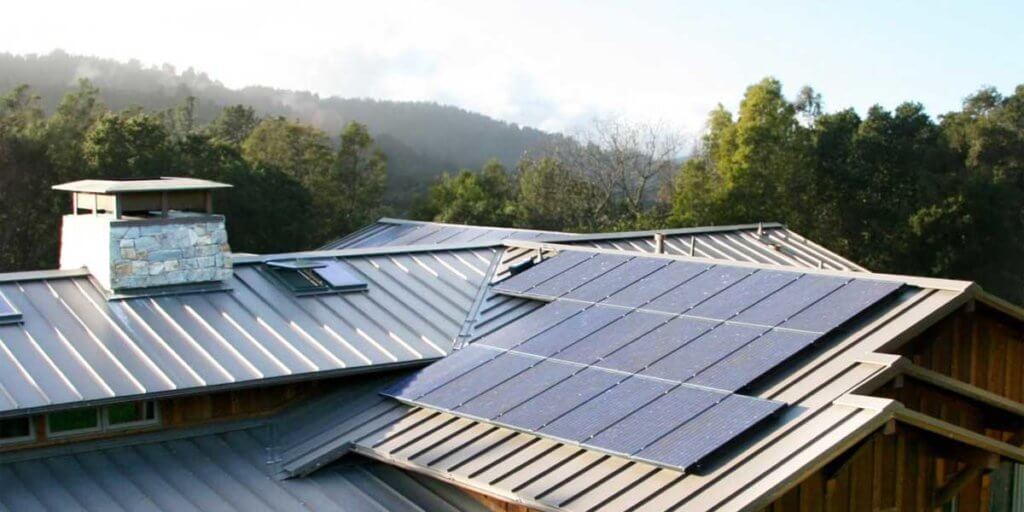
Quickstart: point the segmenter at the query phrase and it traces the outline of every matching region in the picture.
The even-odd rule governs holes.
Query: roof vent
[[[266,262],[267,267],[277,280],[292,292],[298,295],[312,295],[330,293],[342,293],[364,291],[368,289],[367,283],[352,266],[347,263],[336,260],[311,260],[295,259],[293,260],[278,260]]]
[[[99,284],[111,293],[158,287],[224,281],[232,275],[232,264],[224,217],[212,213],[212,194],[214,190],[231,187],[225,184],[190,178],[160,178],[135,180],[84,180],[53,186],[55,190],[70,192],[72,196],[72,213],[63,217],[60,263],[61,268],[87,268]]]

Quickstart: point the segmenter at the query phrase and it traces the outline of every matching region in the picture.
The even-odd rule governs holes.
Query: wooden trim
[[[894,410],[894,416],[897,420],[925,431],[933,433],[1013,460],[1024,464],[1024,449],[983,435],[970,430],[903,407],[899,407]]]
[[[1010,302],[989,293],[978,287],[974,295],[975,299],[994,309],[1010,316],[1017,320],[1024,321],[1024,309]]]
[[[1019,416],[1024,417],[1024,404],[1020,403],[997,394],[912,363],[904,359],[900,366],[904,374],[938,387]]]

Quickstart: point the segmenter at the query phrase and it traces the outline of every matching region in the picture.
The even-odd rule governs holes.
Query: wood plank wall
[[[907,357],[919,365],[1019,402],[1024,402],[1024,324],[982,304],[978,303],[974,308],[964,307],[939,322],[900,349],[898,353]]]
[[[956,445],[909,427],[897,426],[888,432],[881,429],[821,470],[813,474],[764,510],[773,512],[794,511],[842,511],[877,510],[910,511],[930,510],[935,493],[965,467],[962,454],[956,452]],[[1019,402],[1024,402],[1024,324],[980,303],[961,308],[897,350],[916,364]],[[909,408],[1017,445],[1024,443],[1024,427],[1019,419],[935,386],[906,377],[881,387],[875,395],[897,399]],[[957,512],[980,512],[992,510],[1008,510],[1012,464],[1004,463],[996,470],[971,479],[958,493],[956,508]]]

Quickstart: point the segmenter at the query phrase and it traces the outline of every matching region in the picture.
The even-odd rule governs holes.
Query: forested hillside
[[[322,130],[335,140],[344,126],[353,121],[366,125],[390,161],[388,201],[402,209],[443,170],[479,166],[492,157],[511,167],[527,150],[549,143],[553,136],[538,130],[499,121],[454,107],[422,102],[400,102],[350,98],[323,98],[309,92],[281,90],[265,87],[227,88],[208,75],[188,70],[179,72],[170,67],[146,67],[135,61],[125,63],[107,59],[71,55],[56,51],[46,55],[19,56],[0,52],[0,91],[8,91],[21,84],[29,84],[41,100],[41,108],[52,113],[62,97],[76,88],[79,79],[87,79],[99,89],[102,102],[114,111],[137,106],[149,111],[160,111],[177,106],[190,96],[196,98],[194,117],[200,125],[212,121],[224,107],[237,104],[250,105],[260,116],[279,116],[304,122]]]
[[[41,70],[39,82],[0,91],[0,272],[56,266],[59,215],[67,209],[66,200],[48,189],[55,183],[90,177],[194,176],[232,183],[236,187],[218,200],[218,209],[226,215],[235,252],[272,252],[313,248],[386,214],[404,214],[410,196],[419,196],[413,215],[439,221],[573,231],[605,231],[778,221],[874,271],[970,279],[1013,302],[1024,303],[1024,85],[1007,95],[988,87],[967,95],[960,110],[934,116],[912,101],[890,110],[877,106],[861,114],[851,109],[825,110],[821,96],[808,86],[788,98],[780,82],[769,77],[749,87],[736,110],[715,108],[690,155],[680,164],[681,134],[622,120],[599,120],[570,139],[547,136],[439,105],[320,99],[265,89],[230,91],[201,76],[146,69],[93,59],[113,71],[89,74],[108,82],[74,81],[73,58],[58,53],[42,58],[6,58],[6,64]],[[401,169],[426,169],[424,162],[435,162],[403,199],[386,195],[387,182]],[[355,121],[373,117],[379,130]],[[18,80],[19,73],[0,73],[1,80]],[[519,142],[501,145],[501,133]]]

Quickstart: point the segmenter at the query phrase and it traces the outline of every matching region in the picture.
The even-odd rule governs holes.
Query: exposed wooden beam
[[[982,403],[1005,411],[1020,417],[1024,417],[1024,404],[1018,402],[932,370],[919,366],[908,361],[903,361],[900,365],[905,375],[909,375],[917,379]]]
[[[1024,463],[1024,449],[983,435],[970,430],[900,406],[894,413],[894,419],[928,432],[981,449],[985,451],[1019,462]]]
[[[936,490],[931,502],[931,509],[939,508],[953,500],[959,493],[961,489],[981,476],[986,470],[979,466],[968,466],[959,472],[947,483],[940,488]]]

